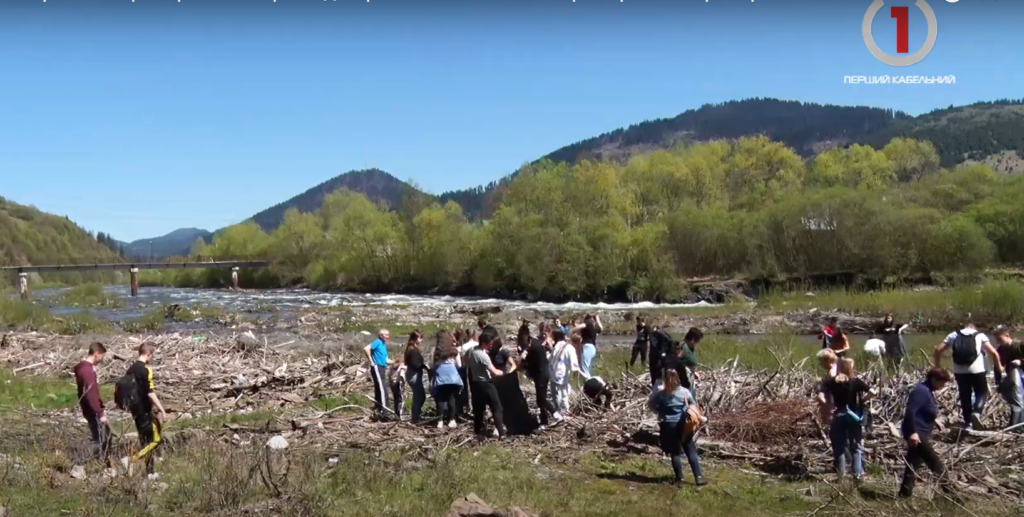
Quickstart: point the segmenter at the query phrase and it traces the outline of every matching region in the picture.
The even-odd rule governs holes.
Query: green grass
[[[76,286],[69,289],[56,298],[55,302],[60,305],[69,307],[96,308],[118,309],[124,307],[124,301],[120,298],[109,294],[105,292],[101,284],[92,283]]]
[[[0,413],[8,412],[14,410],[55,410],[78,407],[77,387],[73,379],[57,379],[34,375],[24,372],[15,375],[11,369],[0,369]],[[109,385],[101,385],[101,397],[105,400],[112,400],[113,394],[113,388]]]
[[[134,334],[139,334],[159,331],[162,327],[165,319],[165,309],[157,309],[147,313],[141,317],[129,319],[122,322],[122,329],[126,332]]]
[[[113,330],[109,323],[99,319],[87,311],[75,314],[56,317],[52,315],[46,306],[28,301],[10,299],[0,293],[0,328],[9,328],[26,331],[42,331],[68,335],[74,335],[91,332],[100,332]]]

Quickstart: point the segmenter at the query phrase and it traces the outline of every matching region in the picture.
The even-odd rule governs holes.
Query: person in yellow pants
[[[167,419],[167,415],[155,390],[152,371],[148,365],[156,349],[151,343],[143,343],[138,350],[138,359],[130,368],[130,372],[134,376],[136,385],[139,391],[138,403],[130,407],[142,448],[133,456],[133,460],[146,460],[146,473],[152,480],[156,478],[152,453],[162,442],[161,437],[162,425]],[[159,410],[158,414],[154,415],[154,409]]]

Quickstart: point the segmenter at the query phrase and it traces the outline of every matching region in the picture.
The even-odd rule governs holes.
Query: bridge
[[[198,261],[192,262],[183,261],[179,262],[137,262],[82,264],[73,264],[9,266],[0,267],[0,272],[13,272],[18,274],[21,294],[22,299],[27,299],[29,294],[28,287],[28,273],[115,271],[129,271],[131,280],[131,293],[133,297],[138,295],[138,280],[137,275],[140,270],[195,269],[230,269],[232,273],[232,281],[234,288],[238,289],[238,270],[243,269],[256,269],[270,267],[270,261]]]

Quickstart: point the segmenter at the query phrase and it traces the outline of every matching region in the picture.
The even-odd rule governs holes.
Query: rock
[[[336,467],[339,462],[339,458],[337,457],[332,457],[328,459],[328,467],[331,468]]]
[[[113,479],[117,477],[118,473],[116,469],[112,467],[104,470],[104,477],[108,478],[109,479]]]
[[[474,494],[470,494],[453,502],[448,517],[538,517],[537,515],[519,507],[515,507],[507,511],[495,510],[489,505]]]
[[[272,450],[283,450],[288,449],[289,445],[286,439],[282,435],[278,435],[273,437],[267,442],[267,446]]]
[[[79,465],[75,465],[72,469],[70,475],[73,479],[82,480],[86,480],[86,473],[84,467]]]

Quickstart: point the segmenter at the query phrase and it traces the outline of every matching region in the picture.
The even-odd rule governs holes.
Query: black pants
[[[385,379],[386,377],[386,366],[373,365],[370,370],[371,376],[373,382],[374,388],[375,411],[378,418],[386,418],[389,411],[387,407],[388,402],[387,387]]]
[[[110,447],[112,436],[110,427],[106,424],[100,421],[96,415],[88,415],[86,418],[90,432],[93,453],[96,458],[109,466],[108,451]]]
[[[633,344],[631,355],[630,367],[634,366],[638,356],[642,365],[646,363],[647,359],[648,343],[644,341],[639,341]]]
[[[404,390],[404,380],[398,380],[396,379],[390,383],[390,387],[392,398],[392,402],[396,419],[401,420],[403,412],[405,399]]]
[[[150,474],[154,473],[154,456],[153,452],[162,442],[161,431],[162,433],[162,427],[158,421],[152,416],[152,410],[146,411],[139,411],[132,414],[142,449],[132,458],[136,460],[145,459],[146,467],[146,473]]]
[[[457,369],[463,384],[462,388],[458,394],[456,408],[456,413],[461,415],[468,414],[470,407],[470,384],[468,376],[468,368],[462,367]]]
[[[442,418],[442,422],[449,421],[454,421],[457,413],[457,397],[464,388],[461,385],[447,384],[445,385],[440,385],[435,388],[436,392],[436,402],[438,406],[438,416]]]
[[[971,417],[972,413],[982,414],[989,395],[989,391],[985,372],[975,374],[954,374],[960,398],[960,403],[963,417],[963,421],[965,425],[972,423]]]
[[[533,379],[536,393],[536,403],[539,410],[540,418],[540,424],[544,426],[549,425],[549,415],[554,409],[548,397],[548,392],[550,381],[550,375],[544,374]]]
[[[495,426],[500,437],[505,435],[505,430],[503,420],[503,409],[495,386],[489,382],[483,382],[473,381],[471,388],[474,423],[474,432],[477,434],[483,434],[485,429],[484,420],[486,408],[489,406],[494,420]]]
[[[939,477],[941,486],[946,487],[943,477],[945,470],[944,466],[940,458],[933,448],[928,437],[922,436],[921,443],[916,446],[910,446],[908,442],[908,449],[905,459],[907,464],[901,485],[899,495],[902,497],[911,497],[916,481],[916,472],[920,470],[922,466],[927,465],[930,470]]]
[[[663,373],[660,361],[656,362],[652,359],[649,365],[650,369],[650,375],[651,379],[652,387],[656,387],[661,380]]]

